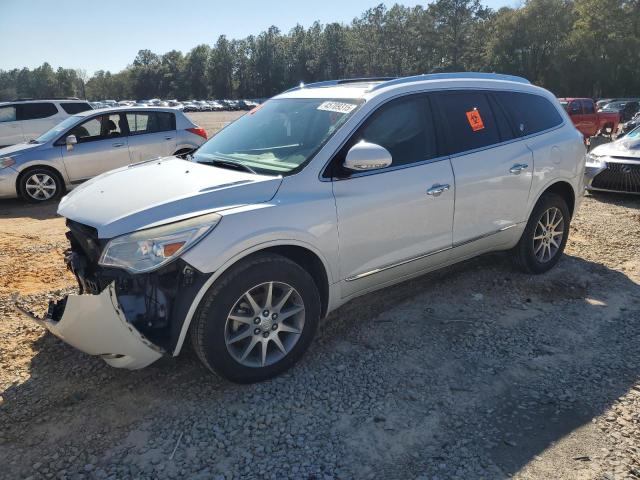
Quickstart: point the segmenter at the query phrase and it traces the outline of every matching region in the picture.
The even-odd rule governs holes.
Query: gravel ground
[[[586,198],[574,221],[566,255],[552,272],[538,277],[514,272],[505,254],[490,254],[350,302],[324,322],[310,351],[294,369],[279,378],[258,385],[236,386],[207,373],[190,351],[176,359],[166,358],[140,371],[120,371],[69,347],[20,315],[12,306],[11,293],[20,292],[20,301],[40,312],[49,298],[73,290],[74,281],[61,264],[65,245],[63,220],[55,217],[55,206],[25,206],[17,202],[0,202],[0,474],[0,478],[263,478],[328,479],[332,478],[443,479],[451,478],[596,479],[640,478],[640,198],[605,195]]]

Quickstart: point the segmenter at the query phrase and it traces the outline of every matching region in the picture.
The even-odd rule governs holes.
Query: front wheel
[[[251,383],[269,379],[291,367],[304,353],[313,339],[320,316],[320,302],[318,290],[310,274],[297,264],[282,256],[273,254],[259,254],[233,267],[216,282],[204,297],[194,317],[191,332],[192,344],[201,361],[210,369],[230,380],[239,383]]]
[[[570,212],[564,199],[558,195],[549,193],[542,196],[534,208],[519,242],[512,252],[515,266],[526,273],[543,273],[551,269],[559,260],[564,250],[568,238],[570,222]]]
[[[64,193],[64,184],[59,175],[46,168],[35,168],[28,171],[21,176],[18,186],[19,192],[22,198],[31,203],[37,203],[59,198]]]

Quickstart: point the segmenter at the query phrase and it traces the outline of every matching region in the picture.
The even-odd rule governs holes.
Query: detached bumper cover
[[[117,301],[113,283],[97,295],[70,295],[60,302],[50,304],[44,324],[49,331],[67,343],[88,354],[101,356],[110,365],[118,368],[137,369],[142,368],[154,362],[162,356],[162,350],[148,340],[127,321]]]

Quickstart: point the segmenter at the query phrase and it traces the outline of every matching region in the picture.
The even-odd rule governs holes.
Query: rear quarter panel
[[[553,184],[559,181],[567,182],[573,187],[577,206],[583,194],[581,186],[584,171],[585,157],[586,152],[582,136],[572,125],[566,124],[558,128],[543,134],[534,136],[527,140],[528,147],[532,150],[534,157],[534,171],[530,197],[529,214],[544,191]]]

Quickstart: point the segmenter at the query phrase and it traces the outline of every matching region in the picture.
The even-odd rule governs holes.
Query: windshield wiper
[[[257,174],[257,172],[252,168],[244,164],[227,160],[212,159],[210,163],[211,163],[215,166],[219,166],[225,168],[237,169],[246,171],[253,174]]]

